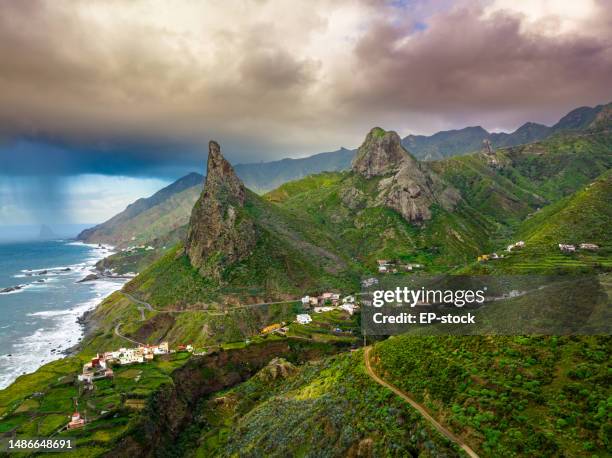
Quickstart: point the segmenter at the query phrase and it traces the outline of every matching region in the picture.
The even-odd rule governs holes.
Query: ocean
[[[8,292],[0,293],[0,389],[10,385],[19,375],[32,372],[42,365],[64,356],[64,351],[77,344],[83,335],[83,329],[76,319],[85,312],[92,309],[105,297],[122,286],[125,281],[120,279],[103,280],[81,283],[76,283],[93,271],[96,262],[112,253],[112,247],[84,244],[78,241],[50,241],[0,243],[0,290],[17,286],[21,288]]]

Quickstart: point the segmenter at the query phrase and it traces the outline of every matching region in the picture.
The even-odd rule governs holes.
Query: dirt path
[[[432,417],[426,408],[414,400],[407,394],[391,384],[385,381],[377,375],[371,367],[370,358],[370,353],[371,347],[365,347],[364,356],[366,370],[369,376],[379,384],[389,389],[406,401],[422,415],[436,430],[463,449],[467,455],[473,458],[479,458],[479,456],[460,438],[456,436]]]

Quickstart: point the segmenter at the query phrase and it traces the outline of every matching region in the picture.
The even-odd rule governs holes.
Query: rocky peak
[[[205,193],[210,193],[221,194],[228,199],[235,200],[239,205],[243,205],[245,200],[246,192],[244,185],[238,177],[230,163],[225,159],[221,153],[220,145],[214,141],[209,141],[209,149],[206,180],[204,190]]]
[[[379,127],[374,127],[368,134],[364,142],[359,148],[357,153],[352,163],[352,170],[357,173],[367,178],[386,175],[396,172],[405,162],[409,161],[416,162],[416,160],[405,150],[401,144],[401,139],[397,133],[393,131],[386,131]]]
[[[368,179],[378,176],[384,176],[377,184],[377,195],[372,204],[392,208],[402,215],[407,221],[418,223],[430,219],[432,215],[431,210],[432,205],[437,204],[448,210],[452,210],[460,198],[458,191],[448,185],[425,164],[418,161],[400,144],[401,140],[397,133],[379,128],[374,128],[368,134],[364,142],[360,147],[352,165],[352,170]],[[353,188],[345,191],[342,196],[343,201],[349,208],[356,209],[364,205],[364,197],[359,189]]]
[[[255,227],[251,218],[245,213],[244,206],[247,194],[246,189],[227,160],[222,156],[219,144],[212,140],[209,145],[207,172],[203,192],[192,210],[185,249],[192,265],[197,268],[203,276],[208,276],[220,281],[224,269],[230,265],[243,259],[251,253],[256,241]]]

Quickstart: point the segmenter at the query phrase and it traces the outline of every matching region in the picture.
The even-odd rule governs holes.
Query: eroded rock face
[[[201,274],[220,281],[223,270],[230,265],[247,257],[252,251],[256,242],[256,231],[252,219],[245,213],[246,190],[242,181],[238,178],[229,162],[223,157],[218,143],[211,141],[209,147],[207,174],[203,192],[192,210],[185,250],[193,266],[199,269]]]
[[[458,191],[446,184],[432,171],[424,164],[419,162],[406,150],[401,146],[400,137],[394,132],[386,132],[379,128],[374,128],[370,132],[361,146],[357,156],[353,163],[353,171],[368,179],[378,176],[384,176],[378,183],[378,193],[375,204],[394,209],[410,222],[419,222],[430,219],[432,215],[431,208],[433,204],[437,204],[450,211],[460,199]],[[350,207],[345,200],[347,196],[353,197],[350,202],[358,200],[354,198],[360,192],[356,189],[354,193],[347,192],[342,196],[345,204]]]
[[[371,178],[375,176],[384,176],[396,172],[400,168],[404,161],[414,160],[401,145],[401,140],[398,134],[392,131],[385,131],[377,126],[369,132],[364,142],[360,147],[352,163],[352,170],[357,173],[367,178]]]
[[[417,163],[410,165],[406,164],[393,176],[380,182],[379,189],[378,203],[395,210],[403,216],[409,222],[420,222],[431,219],[431,208],[432,204],[437,204],[450,211],[460,199],[459,193],[453,188],[445,185],[434,173],[427,169],[425,165]]]

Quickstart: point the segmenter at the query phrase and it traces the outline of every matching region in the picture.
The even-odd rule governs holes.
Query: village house
[[[599,248],[599,246],[595,244],[591,243],[581,243],[579,246],[580,249],[592,251],[597,251]]]
[[[309,305],[310,303],[310,296],[307,295],[301,298],[302,305]]]
[[[125,365],[137,363],[144,363],[144,354],[142,350],[136,349],[128,349],[119,356],[119,365]]]
[[[507,251],[510,252],[515,249],[521,249],[525,247],[525,242],[523,241],[519,241],[509,245],[508,244]]]
[[[574,245],[568,244],[560,244],[558,245],[561,252],[568,253],[572,253],[576,251],[576,247]]]
[[[261,332],[261,334],[266,334],[277,330],[281,328],[281,324],[277,323],[273,323],[275,324],[272,324],[263,328]]]
[[[343,303],[354,303],[355,301],[355,297],[351,295],[344,297],[342,300]]]
[[[331,306],[318,306],[313,309],[315,313],[321,313],[331,311],[335,309],[335,307]]]
[[[83,364],[82,374],[78,375],[78,380],[86,383],[90,383],[94,380],[102,378],[112,378],[114,374],[112,370],[109,366],[109,359],[103,354],[97,354],[95,358],[93,358],[87,363]]]
[[[351,316],[353,315],[356,308],[355,304],[351,303],[343,303],[339,308],[344,310],[348,312]]]
[[[84,419],[83,419],[78,411],[75,411],[70,418],[70,421],[67,426],[67,429],[71,430],[83,427],[86,423]]]
[[[379,280],[378,279],[374,277],[372,277],[362,280],[361,284],[363,288],[367,288],[377,284],[379,283]]]
[[[312,322],[312,319],[310,315],[308,314],[298,314],[296,317],[296,321],[300,324],[307,324]]]
[[[169,352],[169,347],[168,342],[163,342],[158,345],[152,347],[153,352],[155,355],[159,355],[168,354]]]

